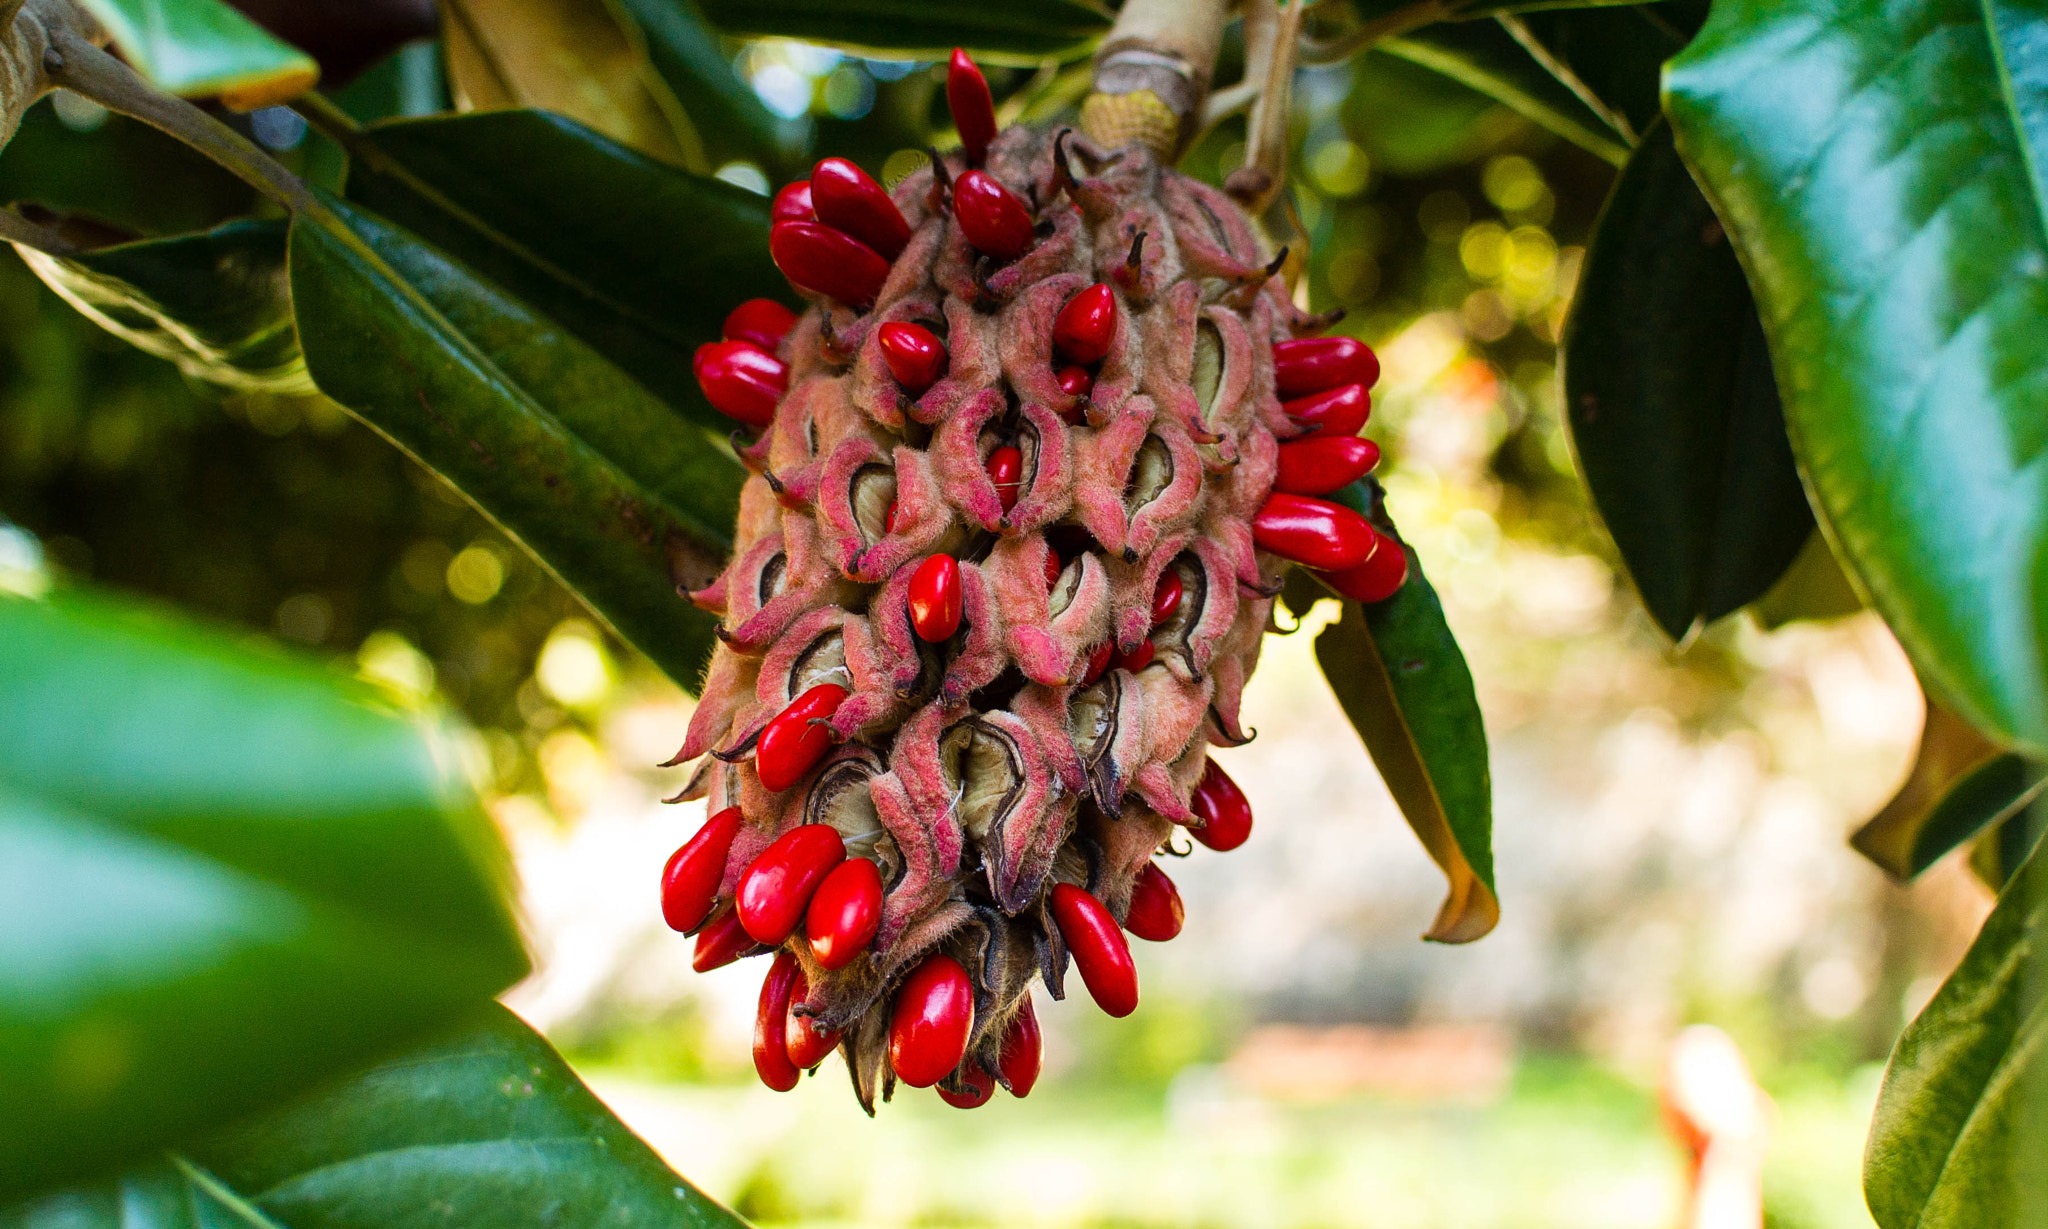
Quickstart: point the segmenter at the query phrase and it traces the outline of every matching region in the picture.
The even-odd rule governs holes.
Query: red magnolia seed
[[[1018,1012],[1003,1035],[998,1062],[998,1071],[1012,1095],[1020,1099],[1028,1095],[1040,1074],[1043,1050],[1042,1036],[1031,999],[1027,993]]]
[[[907,603],[912,627],[920,639],[935,643],[947,640],[957,631],[961,623],[963,599],[959,565],[951,555],[928,556],[913,574],[909,586]]]
[[[1277,391],[1283,399],[1356,382],[1368,388],[1377,381],[1380,363],[1373,351],[1361,341],[1350,337],[1317,337],[1287,340],[1273,346]]]
[[[808,180],[797,180],[787,185],[776,193],[771,205],[771,222],[790,221],[816,221],[811,185]]]
[[[904,981],[896,993],[890,1024],[889,1051],[891,1063],[899,1079],[913,1087],[930,1087],[953,1071],[964,1057],[973,1022],[973,987],[964,969],[955,959],[942,954],[929,955]]]
[[[747,933],[762,944],[781,945],[804,917],[813,894],[832,869],[845,860],[844,844],[838,832],[827,824],[804,824],[782,835],[751,863],[740,879],[736,895],[736,910]]]
[[[1152,624],[1156,627],[1171,618],[1179,608],[1184,598],[1184,583],[1177,568],[1169,566],[1160,576],[1156,584],[1151,605]]]
[[[763,428],[772,422],[776,406],[787,387],[788,367],[778,359],[746,341],[731,340],[704,344],[695,351],[692,370],[707,400],[722,413],[750,427]]]
[[[955,47],[950,60],[946,89],[949,107],[962,140],[963,150],[970,165],[978,166],[984,161],[987,150],[997,131],[991,92],[984,76],[973,60],[962,49]]]
[[[784,1044],[789,1061],[799,1070],[810,1070],[824,1060],[838,1045],[840,1034],[837,1030],[820,1032],[813,1026],[811,1018],[795,1012],[796,1005],[805,1002],[808,996],[808,981],[799,966],[790,992],[784,1022]]]
[[[1205,821],[1204,826],[1190,829],[1196,840],[1217,851],[1231,851],[1244,844],[1250,835],[1253,819],[1250,803],[1238,785],[1211,759],[1193,793],[1190,805],[1195,814]]]
[[[831,748],[832,734],[825,724],[850,692],[837,684],[824,683],[808,689],[764,727],[755,745],[755,769],[764,788],[774,792],[784,791],[800,781]]]
[[[1279,445],[1275,490],[1304,495],[1323,495],[1346,487],[1375,468],[1380,459],[1380,449],[1374,442],[1355,436],[1310,438]]]
[[[1123,669],[1134,674],[1152,663],[1156,654],[1156,649],[1150,640],[1145,640],[1129,652],[1118,650],[1114,655],[1110,663],[1111,668]]]
[[[877,329],[878,341],[884,360],[892,375],[913,396],[926,390],[945,373],[948,361],[948,351],[944,343],[928,329],[914,323],[888,322]]]
[[[1097,682],[1107,671],[1116,652],[1114,644],[1110,642],[1105,642],[1096,646],[1090,653],[1082,685],[1087,686]]]
[[[1114,1018],[1128,1016],[1138,1005],[1138,986],[1135,967],[1122,932],[1105,906],[1096,897],[1070,883],[1055,884],[1051,896],[1051,908],[1057,925],[1087,988],[1099,1007]]]
[[[1374,532],[1368,520],[1350,509],[1325,500],[1275,491],[1252,519],[1253,538],[1260,548],[1319,570],[1334,571],[1355,567],[1366,561],[1374,546]]]
[[[1380,602],[1394,595],[1406,582],[1408,571],[1408,555],[1399,542],[1375,529],[1377,540],[1375,549],[1365,562],[1353,568],[1325,574],[1322,579],[1333,589],[1345,596],[1368,604]]]
[[[1371,401],[1365,386],[1355,383],[1284,402],[1281,407],[1284,414],[1296,422],[1311,429],[1302,439],[1355,436],[1369,417]]]
[[[753,1058],[758,1076],[767,1087],[778,1092],[790,1091],[799,1081],[802,1073],[792,1061],[787,1047],[785,1022],[793,989],[800,972],[794,955],[787,951],[778,952],[763,983],[758,1002],[753,1042]]]
[[[1055,374],[1055,382],[1062,392],[1069,396],[1076,397],[1086,396],[1092,391],[1093,377],[1084,367],[1071,365],[1060,368]]]
[[[1047,589],[1050,590],[1055,587],[1064,570],[1064,564],[1056,551],[1048,548],[1043,566],[1043,571]]]
[[[732,963],[753,951],[759,945],[744,929],[736,910],[728,910],[706,925],[697,935],[693,952],[692,968],[699,973],[705,973]]]
[[[975,1109],[986,1103],[992,1096],[995,1082],[988,1072],[978,1064],[969,1062],[961,1073],[961,1082],[969,1086],[969,1092],[954,1092],[942,1087],[937,1090],[941,1099],[953,1107],[963,1109]]]
[[[829,873],[819,885],[808,906],[805,919],[805,933],[814,959],[826,971],[838,970],[853,962],[871,943],[878,928],[884,888],[876,863],[864,857],[851,857]]]
[[[1005,445],[996,448],[990,453],[985,464],[1003,511],[1007,513],[1014,508],[1021,495],[1023,461],[1021,451],[1013,446]]]
[[[1053,342],[1058,351],[1074,364],[1088,365],[1098,362],[1108,353],[1117,325],[1117,302],[1112,288],[1107,283],[1096,283],[1082,290],[1066,303],[1055,319],[1053,327]]]
[[[775,223],[770,230],[770,253],[776,265],[794,285],[861,309],[871,304],[888,276],[889,263],[872,249],[847,234],[817,222],[785,221]]]
[[[976,249],[1000,261],[1010,261],[1021,255],[1031,246],[1033,235],[1031,218],[1023,202],[986,171],[970,170],[958,178],[954,190],[954,213],[963,233]]]
[[[742,302],[729,313],[723,322],[722,335],[727,341],[744,341],[772,354],[797,321],[797,315],[791,309],[772,299],[757,298]]]
[[[817,163],[810,181],[813,209],[819,222],[843,231],[891,261],[901,254],[912,232],[896,205],[881,185],[850,160],[833,156]]]
[[[1176,887],[1168,876],[1154,863],[1148,863],[1135,882],[1124,922],[1125,929],[1137,938],[1153,942],[1163,942],[1173,939],[1181,932],[1184,921],[1184,906]]]
[[[691,839],[675,851],[663,870],[660,901],[665,922],[674,930],[685,933],[701,925],[710,914],[723,874],[730,847],[742,821],[738,807],[729,807],[710,817]]]

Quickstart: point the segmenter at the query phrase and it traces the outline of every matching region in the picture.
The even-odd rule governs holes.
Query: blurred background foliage
[[[1148,1009],[1122,1025],[1054,1011],[1047,1091],[963,1122],[925,1097],[861,1126],[831,1073],[787,1099],[744,1086],[752,986],[737,968],[697,979],[652,910],[654,872],[693,819],[655,805],[678,781],[652,768],[682,736],[689,700],[589,620],[570,596],[435,478],[323,398],[228,392],[188,380],[84,320],[17,262],[0,264],[0,515],[29,532],[59,572],[155,596],[334,658],[422,702],[459,708],[479,730],[473,761],[520,856],[543,973],[513,998],[679,1168],[758,1219],[812,1224],[1649,1225],[1667,1223],[1678,1182],[1676,1152],[1655,1137],[1654,1084],[1662,1045],[1683,1022],[1711,1019],[1734,1032],[1781,1106],[1768,1195],[1773,1226],[1866,1225],[1855,1177],[1878,1062],[1984,914],[1986,896],[1952,863],[1908,889],[1893,887],[1841,843],[1902,775],[1918,731],[1918,692],[1896,647],[1871,615],[1768,632],[1745,614],[1708,628],[1675,653],[1640,608],[1587,501],[1561,421],[1556,343],[1613,164],[1430,67],[1414,48],[1305,69],[1296,84],[1291,191],[1275,227],[1307,236],[1311,305],[1343,308],[1387,362],[1372,425],[1393,510],[1428,566],[1477,675],[1496,751],[1503,929],[1467,952],[1418,945],[1435,881],[1324,691],[1302,635],[1273,640],[1247,712],[1264,737],[1231,760],[1265,827],[1228,873],[1198,857],[1178,871],[1192,920],[1174,950],[1143,952]],[[253,207],[246,190],[167,139],[64,95],[38,105],[0,161],[0,195],[106,237],[195,230]],[[946,123],[939,68],[763,39],[721,47],[787,140],[853,158],[888,181],[909,172]],[[436,42],[418,41],[335,95],[360,119],[439,110],[452,100]],[[336,183],[343,160],[289,110],[226,117],[315,183]],[[1051,117],[1074,102],[1085,77],[1051,64],[990,70],[1005,117]],[[1206,135],[1185,166],[1213,182],[1240,160],[1241,118]],[[729,182],[765,192],[806,165],[793,151],[782,164],[703,163]],[[1309,1087],[1289,1063],[1333,1045],[1356,1077]]]

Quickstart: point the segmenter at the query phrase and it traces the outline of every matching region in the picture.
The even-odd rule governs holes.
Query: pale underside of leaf
[[[1916,873],[1915,850],[1927,819],[1956,783],[1998,756],[2001,750],[1948,708],[1927,697],[1925,721],[1915,761],[1894,797],[1850,838],[1852,846],[1895,878],[1906,879]]]
[[[97,20],[123,55],[161,90],[185,96],[221,95],[230,107],[248,111],[292,98],[312,87],[320,73],[312,58],[268,34],[221,0],[77,0]]]

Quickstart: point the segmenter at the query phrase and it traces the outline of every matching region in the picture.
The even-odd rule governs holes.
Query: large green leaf
[[[1621,6],[1557,9],[1501,15],[1501,26],[1629,140],[1639,141],[1661,114],[1660,81],[1662,64],[1681,49],[1704,20],[1708,6],[1701,0],[1664,0],[1660,3]]]
[[[2048,416],[2048,228],[2044,228],[2042,155],[2048,151],[2037,82],[2048,67],[2042,9],[1950,0],[1830,2],[1826,0],[1720,0],[1702,33],[1667,69],[1667,106],[1680,148],[1730,230],[1759,302],[1796,452],[1834,541],[1928,682],[1993,739],[2038,757],[2048,755],[2048,673],[2042,553],[2048,534]]]
[[[1449,880],[1450,891],[1426,938],[1465,943],[1484,936],[1498,922],[1499,906],[1494,886],[1491,841],[1491,787],[1487,743],[1470,671],[1443,615],[1441,603],[1410,549],[1409,578],[1395,597],[1368,607],[1347,599],[1341,619],[1319,634],[1314,647],[1322,670],[1412,828]]]
[[[697,345],[716,339],[725,314],[743,298],[790,296],[767,253],[767,199],[734,186],[667,167],[559,117],[532,111],[508,111],[377,124],[347,139],[353,160],[347,187],[350,197],[442,248],[548,316],[693,420],[724,437],[734,425],[705,403],[690,371]]]
[[[634,1229],[743,1229],[743,1222],[679,1176],[598,1101],[544,1040],[506,1010],[493,1005],[471,1019],[459,1032],[376,1067],[308,1100],[189,1147],[162,1162],[0,1212],[0,1229],[562,1229],[571,1226],[616,1226]]]
[[[112,114],[91,131],[75,131],[56,115],[53,100],[47,99],[30,108],[0,156],[0,202],[34,204],[64,218],[112,229],[112,240],[195,232],[248,213],[256,202],[255,190],[203,155],[136,120]]]
[[[1942,704],[1929,696],[1918,752],[1907,778],[1893,798],[1851,837],[1853,847],[1901,881],[1919,874],[1952,849],[2024,808],[2037,796],[2044,771],[2020,757],[1999,749]]]
[[[2040,1229],[2048,1220],[2048,1047],[2048,864],[2038,847],[2012,880],[1963,961],[1901,1038],[1891,1057],[1864,1161],[1865,1195],[1881,1229]]]
[[[683,686],[694,687],[711,642],[712,620],[677,597],[676,589],[706,585],[727,553],[741,473],[701,432],[683,423],[593,350],[476,273],[395,227],[336,203],[341,234],[301,216],[292,226],[290,263],[292,291],[310,372],[319,387],[457,487],[586,601],[596,613]]]
[[[750,84],[739,77],[716,32],[708,27],[693,0],[612,0],[636,29],[648,62],[674,98],[711,168],[736,159],[754,162],[783,178],[802,172],[811,134],[809,119],[786,120],[768,111]]]
[[[1742,271],[1719,223],[1674,150],[1667,128],[1656,123],[1619,177],[1597,225],[1566,326],[1562,354],[1567,417],[1577,454],[1593,498],[1651,614],[1672,638],[1681,639],[1701,620],[1710,622],[1759,598],[1782,576],[1815,529],[1789,446],[1766,345]]]
[[[1108,8],[1078,0],[881,0],[700,0],[700,8],[714,25],[730,33],[751,36],[782,36],[888,53],[895,56],[942,59],[957,45],[987,59],[1076,58],[1110,27]]]
[[[292,1094],[470,1009],[524,972],[523,949],[505,904],[504,854],[432,730],[329,671],[102,597],[61,591],[44,600],[0,596],[0,962],[0,1196],[80,1177]]]
[[[287,99],[312,86],[319,72],[311,57],[276,39],[221,0],[80,0],[81,5],[102,25],[128,61],[164,91],[184,95],[224,94],[238,106],[258,106]]]
[[[1626,160],[1629,150],[1628,140],[1566,83],[1561,81],[1495,21],[1438,23],[1378,42],[1375,48],[1443,74],[1498,101],[1537,124],[1618,166]]]
[[[282,222],[233,222],[205,233],[112,246],[67,258],[51,256],[25,247],[16,249],[32,270],[84,315],[140,349],[173,362],[189,375],[239,388],[303,394],[313,392],[294,329],[285,270],[285,228]]]

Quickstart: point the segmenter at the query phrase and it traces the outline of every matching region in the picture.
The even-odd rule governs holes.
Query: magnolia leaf
[[[1439,23],[1376,43],[1376,49],[1431,69],[1492,98],[1539,125],[1619,167],[1628,158],[1629,142],[1565,83],[1561,82],[1500,26],[1492,21]]]
[[[2025,806],[2038,793],[2045,771],[1997,747],[1946,707],[1929,696],[1919,748],[1906,780],[1892,800],[1850,838],[1852,846],[1894,877],[1904,880],[1919,874],[1949,851]]]
[[[750,83],[740,77],[716,32],[709,28],[691,0],[607,0],[676,104],[672,117],[686,147],[698,151],[699,162],[691,167],[708,172],[734,160],[754,161],[777,178],[804,173],[813,126],[808,118],[784,119],[768,110]]]
[[[1864,603],[1824,537],[1816,528],[1779,580],[1749,607],[1761,628],[1771,631],[1796,621],[1807,620],[1822,621],[1844,617],[1865,610]]]
[[[985,60],[1035,63],[1046,58],[1079,58],[1111,26],[1108,8],[1079,0],[877,0],[700,0],[700,8],[714,25],[730,33],[751,36],[779,36],[877,51],[902,58],[944,59],[954,46],[963,47]]]
[[[506,903],[508,862],[439,732],[321,666],[100,596],[60,590],[41,600],[0,596],[0,874],[0,1120],[0,1197],[88,1175],[290,1096],[472,1009],[526,971],[522,945]]]
[[[1466,943],[1485,936],[1499,920],[1499,905],[1493,882],[1491,839],[1491,788],[1486,739],[1469,669],[1443,617],[1441,604],[1410,549],[1408,581],[1394,597],[1370,607],[1346,599],[1341,619],[1319,634],[1314,647],[1321,669],[1407,820],[1449,881],[1449,892],[1426,938],[1447,943]]]
[[[1701,34],[1666,70],[1666,106],[1679,148],[1729,230],[1758,299],[1795,451],[1829,535],[1926,680],[1977,730],[2019,753],[2048,760],[2048,575],[2048,468],[2040,464],[2048,389],[2048,217],[2042,172],[2048,139],[2040,82],[2048,72],[2048,16],[2039,7],[1946,0],[1900,5],[1830,0],[1719,0]]]
[[[222,0],[77,0],[104,28],[126,60],[154,84],[167,92],[187,96],[221,95],[228,107],[248,111],[288,100],[311,88],[320,75],[313,58],[271,36]]]

